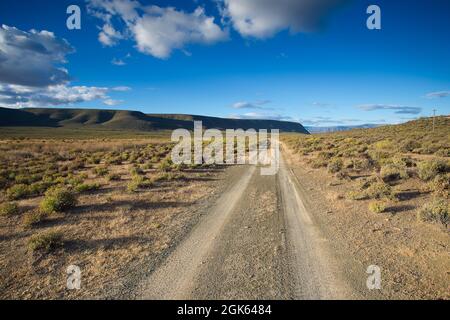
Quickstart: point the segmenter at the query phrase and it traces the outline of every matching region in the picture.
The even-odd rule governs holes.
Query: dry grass
[[[104,288],[119,285],[130,266],[155,258],[168,248],[181,233],[183,228],[196,218],[196,212],[190,208],[207,196],[218,186],[215,180],[223,171],[205,166],[196,169],[175,166],[167,160],[173,145],[166,140],[158,139],[119,140],[95,139],[81,141],[57,139],[51,140],[32,140],[11,139],[0,141],[0,260],[2,267],[0,272],[1,298],[82,298],[100,296],[106,292]],[[72,264],[80,266],[83,279],[82,291],[68,291],[66,287],[65,269]],[[131,183],[133,192],[127,192]]]
[[[450,159],[450,117],[438,117],[436,121],[436,128],[434,132],[430,131],[431,119],[423,119],[396,126],[387,126],[378,128],[309,136],[299,135],[283,135],[283,140],[293,152],[300,156],[311,168],[320,170],[327,168],[328,173],[343,183],[351,187],[346,195],[347,199],[354,201],[370,201],[370,199],[382,200],[389,203],[388,208],[381,208],[379,202],[371,202],[368,206],[369,210],[373,212],[396,211],[396,207],[410,207],[416,198],[420,197],[423,204],[438,196],[448,201],[449,195]]]

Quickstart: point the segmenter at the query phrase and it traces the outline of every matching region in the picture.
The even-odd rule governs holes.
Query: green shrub
[[[61,187],[53,187],[46,192],[45,196],[40,205],[40,210],[44,213],[50,214],[56,212],[62,212],[73,207],[77,204],[77,199],[75,195],[71,190]]]
[[[13,202],[9,202],[2,204],[0,207],[0,215],[3,216],[7,216],[14,215],[19,213],[19,208],[17,204]]]
[[[150,180],[145,178],[145,177],[138,175],[134,175],[132,179],[128,184],[127,186],[127,190],[130,192],[135,192],[139,190],[137,189],[144,188],[149,188],[153,186],[153,181]]]
[[[350,175],[346,172],[344,171],[340,171],[336,173],[335,177],[340,180],[346,180],[350,181],[351,179]]]
[[[78,159],[69,164],[68,169],[68,170],[73,171],[83,169],[85,166],[84,160]]]
[[[121,176],[118,174],[116,174],[112,173],[108,175],[107,178],[108,181],[117,181],[121,180]]]
[[[48,188],[52,186],[52,183],[46,182],[37,182],[32,184],[28,187],[30,195],[41,195],[45,193]]]
[[[332,158],[328,164],[328,172],[332,173],[336,173],[342,170],[343,166],[343,162],[342,159],[337,158]]]
[[[405,168],[398,165],[392,164],[388,164],[381,167],[380,174],[381,179],[385,182],[390,182],[398,180],[403,178],[403,179],[408,177],[408,175]]]
[[[144,173],[143,169],[138,166],[134,166],[131,170],[130,173],[132,176],[136,176],[143,175]]]
[[[47,218],[48,215],[47,214],[36,210],[28,213],[24,215],[23,219],[22,224],[25,228],[30,228],[38,224],[46,218]]]
[[[357,158],[352,160],[353,164],[353,169],[358,170],[366,170],[371,168],[372,166],[372,164],[370,160],[366,158]]]
[[[24,184],[16,184],[11,187],[6,191],[6,195],[9,200],[17,200],[22,199],[30,195],[30,192],[28,186]]]
[[[151,179],[155,182],[164,181],[171,181],[185,178],[186,177],[184,174],[180,173],[175,173],[172,172],[168,173],[160,173]]]
[[[367,198],[367,196],[365,192],[361,191],[351,191],[347,193],[347,198],[351,200],[363,200]]]
[[[312,167],[313,168],[317,169],[319,168],[326,167],[327,165],[327,161],[322,159],[316,158],[317,159],[313,159],[310,163]]]
[[[369,205],[369,210],[374,213],[382,213],[386,211],[386,204],[383,202],[378,201],[376,202],[371,202]]]
[[[93,173],[97,175],[98,176],[106,176],[108,173],[109,172],[107,167],[97,167],[93,169]]]
[[[75,191],[79,193],[90,191],[94,191],[100,189],[100,184],[96,183],[92,184],[82,183],[84,184],[80,184],[75,187]]]
[[[169,158],[165,158],[158,166],[158,169],[161,171],[166,172],[170,171],[172,168],[172,162]]]
[[[396,198],[391,187],[387,184],[382,181],[377,182],[373,183],[366,189],[365,193],[369,199],[386,199],[395,200]]]
[[[31,237],[28,242],[28,246],[31,251],[41,251],[46,253],[50,252],[58,247],[62,246],[62,233],[55,231],[45,231],[47,232],[42,232]]]
[[[406,139],[401,145],[400,147],[400,151],[405,152],[411,152],[415,150],[415,149],[419,149],[421,146],[421,145],[418,141],[410,139]]]
[[[428,186],[429,190],[435,193],[440,196],[448,198],[449,197],[450,181],[450,174],[447,174],[443,175],[437,175],[433,180],[428,183]]]
[[[382,140],[377,142],[373,145],[376,150],[383,150],[392,151],[394,148],[393,142],[389,140]]]
[[[433,222],[437,222],[443,224],[446,228],[450,222],[450,203],[444,199],[435,199],[431,202],[426,204],[417,212],[417,216],[419,220],[424,221]]]
[[[8,184],[8,180],[5,177],[1,176],[0,177],[0,189],[4,189],[7,185]]]
[[[450,148],[442,148],[440,149],[434,153],[436,156],[445,157],[450,157]]]
[[[423,161],[418,163],[418,174],[419,178],[425,181],[428,181],[434,178],[439,174],[441,173],[445,173],[448,169],[448,168],[447,164],[443,161],[439,160],[430,160],[426,161]]]

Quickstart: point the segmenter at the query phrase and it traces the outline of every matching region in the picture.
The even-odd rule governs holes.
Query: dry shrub
[[[43,253],[48,253],[55,249],[63,245],[62,238],[62,233],[55,231],[45,231],[47,232],[42,232],[34,235],[29,239],[28,244],[29,249],[33,252],[38,251],[45,252]]]
[[[417,216],[420,221],[435,222],[440,223],[447,227],[450,222],[450,203],[445,199],[437,198],[430,201],[432,202],[427,203],[417,212]]]

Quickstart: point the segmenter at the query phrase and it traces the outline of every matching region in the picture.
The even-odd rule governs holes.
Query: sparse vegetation
[[[0,215],[4,216],[8,216],[15,215],[19,213],[19,208],[16,202],[8,202],[6,203],[2,203],[4,204],[0,205]]]
[[[343,166],[343,162],[342,159],[336,158],[332,159],[331,159],[328,165],[328,172],[332,173],[336,173],[342,170]]]
[[[437,197],[448,200],[449,196],[450,174],[450,161],[449,157],[450,141],[450,117],[436,117],[436,130],[431,133],[430,128],[432,124],[431,119],[422,119],[395,126],[387,126],[371,129],[364,129],[308,136],[295,134],[283,136],[284,142],[312,168],[318,170],[322,170],[326,167],[328,173],[338,179],[348,188],[345,193],[347,199],[361,202],[366,204],[371,212],[385,212],[386,203],[398,204],[403,208],[415,207],[399,203],[404,202],[409,203],[415,198],[421,197],[422,202],[433,197]],[[428,216],[424,210],[421,216]]]
[[[7,198],[10,200],[17,200],[22,199],[30,195],[30,192],[28,186],[24,184],[16,184],[9,188],[6,192]]]
[[[24,215],[22,224],[25,229],[30,228],[37,225],[41,222],[45,220],[47,217],[49,215],[39,210],[34,210],[30,212],[29,212]]]
[[[404,179],[408,178],[408,175],[406,170],[404,166],[400,164],[395,164],[391,163],[393,164],[387,164],[382,166],[380,172],[381,179],[385,182],[391,182],[396,181],[400,179]]]
[[[375,201],[377,202],[373,202],[369,203],[369,210],[374,213],[382,213],[386,211],[386,205],[385,203],[380,201]]]
[[[55,187],[50,189],[46,192],[45,196],[40,205],[40,209],[42,213],[50,214],[56,212],[62,212],[67,210],[75,206],[77,202],[77,199],[73,191],[66,188],[59,187]]]
[[[98,183],[89,184],[87,183],[82,183],[84,184],[80,184],[75,187],[75,191],[79,193],[87,192],[90,191],[94,191],[100,189],[101,185]]]
[[[432,159],[434,160],[420,162],[417,164],[418,168],[418,175],[422,180],[427,181],[431,180],[441,173],[446,173],[449,169],[448,164],[441,160],[440,160]]]
[[[57,248],[62,246],[62,233],[55,231],[45,231],[47,232],[42,232],[34,235],[30,238],[28,242],[28,246],[31,251],[41,251],[45,253],[48,253]]]
[[[438,198],[426,203],[423,207],[419,209],[417,215],[419,220],[424,221],[435,222],[443,224],[446,228],[450,222],[450,203],[444,199]]]

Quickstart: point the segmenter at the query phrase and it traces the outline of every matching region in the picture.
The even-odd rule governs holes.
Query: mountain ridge
[[[47,108],[8,109],[0,107],[0,126],[7,127],[19,127],[23,126],[38,127],[63,127],[67,128],[82,127],[97,128],[119,130],[146,131],[184,129],[193,130],[193,121],[202,121],[204,129],[242,129],[246,130],[252,128],[256,130],[265,129],[278,129],[282,132],[294,132],[308,134],[310,133],[299,123],[273,120],[231,119],[196,115],[182,114],[146,114],[140,111],[118,110],[94,109]]]

